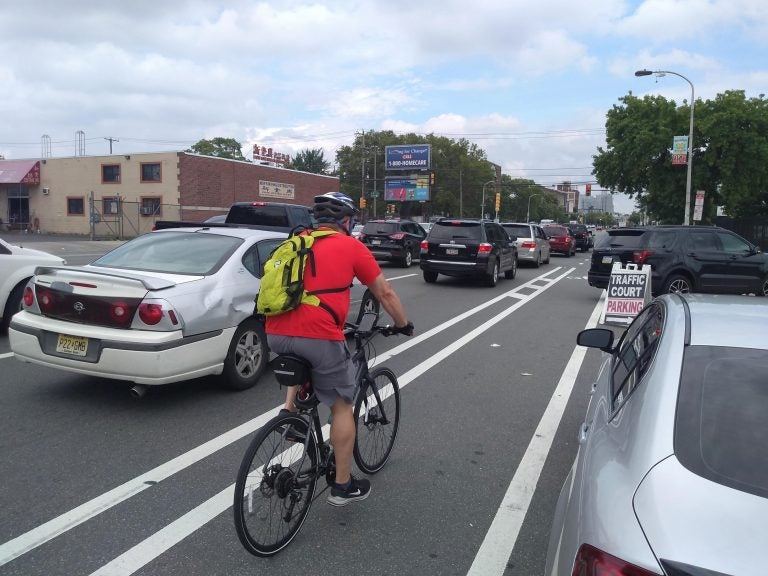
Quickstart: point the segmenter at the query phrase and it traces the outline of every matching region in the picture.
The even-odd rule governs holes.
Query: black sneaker
[[[371,488],[370,482],[365,479],[357,479],[352,476],[350,485],[345,488],[338,485],[334,484],[327,499],[328,503],[334,506],[344,506],[351,502],[365,499],[369,496]]]
[[[285,438],[288,442],[299,443],[304,443],[306,436],[305,434],[306,430],[297,430],[295,426],[290,425],[285,433]],[[287,413],[293,413],[289,410],[284,408],[280,410],[280,414]]]

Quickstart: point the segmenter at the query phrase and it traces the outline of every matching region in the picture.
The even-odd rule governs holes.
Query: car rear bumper
[[[369,245],[369,250],[376,260],[401,260],[405,258],[406,254],[405,248],[401,247],[393,248],[371,247]]]
[[[589,271],[588,274],[588,284],[595,287],[599,288],[604,289],[608,287],[610,277],[610,273],[606,274]]]
[[[158,385],[181,381],[212,374],[220,374],[234,331],[234,327],[193,336],[183,337],[180,331],[172,332],[134,331],[86,326],[36,316],[23,311],[14,316],[9,331],[9,340],[12,351],[19,360],[86,375],[134,382],[139,384]],[[87,356],[82,357],[56,352],[56,344],[59,334],[88,338]]]
[[[420,262],[420,267],[423,271],[439,273],[448,276],[484,276],[490,274],[488,261],[476,262],[464,262],[445,260],[434,258],[429,258],[422,256]]]

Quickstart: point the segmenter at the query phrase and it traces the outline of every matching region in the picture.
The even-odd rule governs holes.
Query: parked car
[[[619,228],[606,231],[600,237],[592,254],[588,280],[589,285],[601,288],[607,288],[613,262],[621,262],[623,266],[630,262],[640,266],[647,264],[651,266],[652,291],[654,295],[671,292],[752,293],[763,296],[768,294],[768,256],[756,246],[731,231],[713,226],[670,226]]]
[[[518,252],[518,259],[519,263],[527,262],[538,268],[542,263],[547,264],[550,262],[550,245],[546,235],[542,228],[536,224],[514,223],[501,223],[502,227],[506,230],[509,235],[517,238],[515,242]]]
[[[575,256],[576,248],[576,243],[569,229],[563,225],[550,225],[542,227],[549,240],[551,252],[555,252],[563,254],[567,257]]]
[[[584,252],[588,251],[591,248],[590,243],[590,237],[588,229],[584,224],[576,223],[571,223],[563,225],[568,228],[575,241],[575,248]]]
[[[377,260],[391,261],[396,262],[405,267],[410,267],[414,259],[418,258],[421,241],[427,236],[423,229],[417,222],[403,219],[397,220],[369,220],[364,226],[359,238],[369,249]]]
[[[0,315],[0,331],[5,332],[8,328],[12,316],[21,309],[21,304],[24,287],[32,276],[37,266],[60,266],[66,264],[64,259],[39,250],[17,246],[0,239]]]
[[[735,296],[671,294],[658,297],[640,313],[615,346],[613,331],[601,327],[580,332],[576,342],[607,353],[592,390],[584,423],[580,426],[578,454],[560,492],[552,526],[545,570],[546,576],[571,576],[575,574],[622,574],[636,576],[762,575],[768,562],[768,451],[762,449],[768,441],[768,389],[765,378],[768,362],[768,300]]]
[[[229,211],[223,221],[208,219],[206,223],[221,227],[228,225],[239,225],[279,232],[290,232],[300,227],[310,228],[316,222],[311,207],[287,203],[255,201],[257,202],[237,202],[231,205]],[[199,227],[200,222],[185,221],[159,220],[154,223],[152,231],[171,228]]]
[[[423,272],[424,280],[429,283],[435,283],[439,274],[456,277],[481,277],[491,287],[496,285],[499,275],[503,273],[505,278],[512,279],[517,275],[518,252],[514,242],[500,224],[486,220],[444,218],[434,223],[427,238],[421,243],[420,266]]]

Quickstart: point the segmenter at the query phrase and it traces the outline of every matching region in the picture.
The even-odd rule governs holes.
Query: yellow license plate
[[[62,334],[59,334],[56,348],[56,352],[78,356],[86,356],[88,347],[88,339],[84,337],[80,337]]]

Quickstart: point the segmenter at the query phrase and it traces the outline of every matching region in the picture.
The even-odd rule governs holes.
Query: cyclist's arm
[[[406,313],[398,296],[385,277],[381,272],[368,286],[371,292],[377,299],[394,321],[396,327],[400,328],[406,326],[408,321]]]

